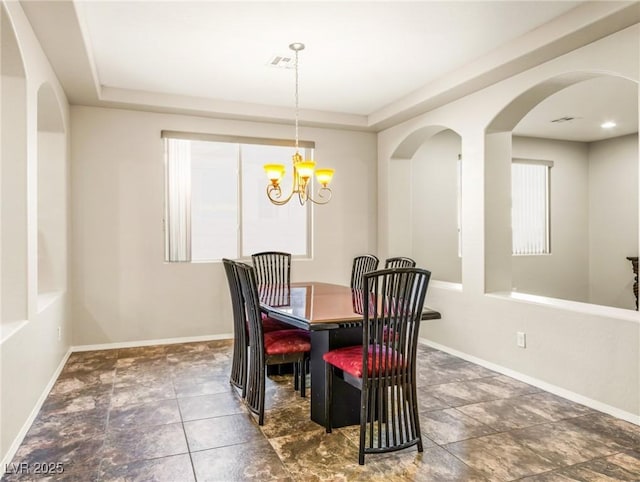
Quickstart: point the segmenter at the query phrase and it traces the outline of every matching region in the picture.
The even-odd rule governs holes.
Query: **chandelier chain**
[[[295,52],[295,144],[296,152],[298,151],[299,141],[299,125],[298,127],[299,119],[299,88],[298,59],[299,53],[297,49]]]

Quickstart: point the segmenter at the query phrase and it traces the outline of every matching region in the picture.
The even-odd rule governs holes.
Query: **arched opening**
[[[486,291],[510,291],[636,310],[632,265],[627,257],[638,257],[638,86],[636,82],[615,76],[583,72],[563,75],[544,82],[523,93],[500,112],[487,129],[485,150]],[[546,172],[546,181],[534,181],[526,172]],[[544,198],[545,205],[528,204],[526,210],[519,210],[522,204]],[[539,222],[545,208],[546,224]]]
[[[6,327],[10,322],[27,320],[27,299],[28,293],[27,274],[27,175],[26,98],[26,83],[24,65],[13,28],[3,5],[0,9],[1,24],[0,65],[1,72],[0,133],[1,164],[0,183],[1,205],[0,209],[1,225],[1,301],[2,323]]]
[[[415,131],[405,138],[395,150],[392,160],[392,170],[397,167],[403,170],[402,163],[410,186],[410,193],[408,210],[410,233],[402,234],[410,238],[410,256],[416,260],[417,264],[430,270],[434,280],[461,283],[461,224],[460,220],[461,198],[461,135],[444,126],[425,126]],[[404,255],[400,251],[392,255]]]
[[[57,97],[51,86],[47,83],[42,85],[38,91],[38,237],[38,291],[39,297],[64,290],[66,286],[66,265],[67,261],[66,245],[67,237],[66,228],[67,224],[66,179],[66,143],[63,120]]]

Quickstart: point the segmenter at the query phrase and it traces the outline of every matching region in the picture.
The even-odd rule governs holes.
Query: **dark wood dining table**
[[[311,382],[311,419],[321,425],[325,425],[325,370],[322,355],[328,351],[345,346],[362,344],[362,327],[363,315],[359,305],[357,295],[347,286],[318,282],[300,282],[291,284],[289,288],[264,286],[260,288],[261,308],[270,317],[310,332],[311,344],[310,364]],[[337,427],[359,424],[360,410],[360,391],[338,378],[333,379],[332,426]],[[422,320],[441,319],[441,313],[426,307],[423,311]]]

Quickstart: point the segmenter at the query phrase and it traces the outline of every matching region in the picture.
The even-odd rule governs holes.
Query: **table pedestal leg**
[[[326,330],[311,331],[311,354],[310,361],[311,383],[311,419],[321,425],[325,426],[325,366],[322,358],[323,354],[330,350],[342,347],[356,345],[362,345],[362,327],[341,328]],[[341,379],[334,377],[332,389],[332,427],[339,427],[359,424],[361,395],[358,389],[346,383]]]

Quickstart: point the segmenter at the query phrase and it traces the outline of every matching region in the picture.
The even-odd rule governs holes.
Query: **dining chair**
[[[230,383],[240,389],[243,399],[246,395],[247,364],[248,360],[249,332],[248,321],[245,308],[244,298],[241,289],[237,268],[237,262],[224,258],[222,259],[228,283],[232,305],[234,338]],[[262,313],[262,319],[263,331],[266,333],[273,331],[287,329],[291,329],[290,325],[268,317]],[[294,387],[298,391],[298,381],[296,379]]]
[[[399,450],[416,445],[419,452],[423,452],[423,446],[419,421],[416,381],[416,355],[420,322],[431,272],[417,268],[396,268],[371,272],[364,275],[365,293],[370,293],[371,301],[363,303],[363,341],[361,345],[349,346],[329,351],[322,356],[325,362],[325,427],[327,434],[332,432],[332,388],[334,376],[361,390],[359,464],[364,465],[365,455]],[[389,329],[398,335],[394,337],[384,336]]]
[[[237,387],[241,390],[243,399],[246,395],[247,361],[248,330],[247,330],[244,300],[241,291],[237,269],[234,261],[225,258],[222,259],[229,287],[232,304],[233,321],[234,339],[230,383]]]
[[[416,263],[413,259],[406,257],[393,257],[385,259],[385,269],[396,268],[415,267]]]
[[[294,363],[294,380],[299,380],[301,397],[305,396],[305,367],[311,348],[309,334],[306,330],[296,329],[279,330],[268,332],[264,331],[261,315],[257,281],[254,267],[243,263],[236,262],[236,266],[242,293],[244,298],[249,328],[249,360],[247,376],[247,386],[246,399],[249,409],[258,416],[258,424],[263,426],[264,420],[265,386],[266,366],[277,364]]]
[[[380,261],[375,255],[369,254],[368,254],[355,257],[353,261],[350,285],[351,289],[359,290],[363,290],[363,278],[364,274],[376,270]]]

